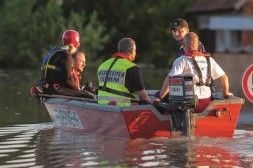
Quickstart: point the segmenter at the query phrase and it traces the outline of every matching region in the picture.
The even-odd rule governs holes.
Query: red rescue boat
[[[41,95],[41,99],[45,105],[50,115],[55,126],[60,129],[98,135],[130,139],[143,138],[155,138],[159,137],[174,138],[184,135],[186,136],[201,137],[205,136],[213,138],[218,137],[223,137],[232,138],[236,127],[242,104],[245,103],[243,99],[238,97],[232,96],[225,99],[213,99],[203,112],[199,113],[191,112],[195,102],[192,96],[194,93],[190,94],[189,89],[194,88],[189,86],[189,77],[181,77],[183,79],[181,84],[175,83],[177,87],[176,91],[180,90],[179,84],[183,90],[178,95],[174,93],[171,97],[173,105],[165,103],[160,103],[157,105],[163,108],[162,112],[154,106],[149,104],[143,105],[126,106],[122,107],[113,105],[101,105],[93,100],[82,98],[57,95]],[[156,91],[148,91],[149,96],[154,96]],[[175,106],[178,108],[171,108]]]

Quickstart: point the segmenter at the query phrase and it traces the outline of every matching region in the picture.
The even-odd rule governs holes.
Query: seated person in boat
[[[210,88],[211,78],[214,80],[219,79],[221,82],[223,95],[226,97],[234,94],[229,92],[229,84],[228,77],[222,69],[210,55],[210,54],[198,52],[198,35],[193,32],[188,32],[183,40],[184,47],[185,53],[183,56],[177,58],[173,63],[172,68],[169,73],[165,79],[162,87],[160,93],[154,101],[159,101],[166,96],[169,92],[169,80],[170,76],[173,76],[183,74],[187,75],[193,74],[193,80],[196,86],[195,89],[195,93],[198,99],[198,103],[194,111],[198,113],[203,111],[211,101],[211,90]]]
[[[55,47],[45,56],[43,60],[43,64],[41,68],[41,77],[39,86],[35,86],[31,88],[31,93],[33,97],[38,98],[38,93],[49,94],[61,94],[70,96],[74,96],[90,98],[94,98],[93,96],[86,93],[79,89],[76,83],[75,78],[73,72],[73,59],[72,55],[78,50],[80,43],[80,37],[78,32],[74,30],[68,30],[63,33],[62,40],[64,46],[60,47]]]
[[[112,58],[107,60],[99,66],[97,74],[99,83],[98,98],[98,104],[106,104],[122,106],[130,106],[135,99],[137,94],[141,102],[151,103],[151,101],[145,90],[145,88],[141,73],[139,68],[133,61],[135,60],[136,52],[136,45],[134,40],[130,38],[122,38],[118,44],[118,52],[112,55]]]
[[[81,51],[77,51],[77,52],[73,54],[73,60],[74,58],[73,67],[74,67],[73,71],[76,83],[76,86],[80,89],[93,93],[95,93],[95,90],[92,85],[92,82],[88,82],[84,85],[83,86],[81,82],[82,76],[82,71],[83,73],[85,66],[86,68],[86,56],[85,52]]]
[[[176,52],[178,57],[183,56],[181,55],[185,54],[183,43],[183,39],[186,34],[188,33],[190,28],[189,27],[188,22],[184,19],[180,18],[176,18],[171,24],[171,28],[170,26],[171,33],[173,37],[177,42]],[[198,51],[205,53],[206,53],[206,51],[204,46],[199,40],[198,45]]]

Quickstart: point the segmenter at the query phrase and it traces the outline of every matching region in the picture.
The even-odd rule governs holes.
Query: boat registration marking
[[[170,95],[177,96],[183,96],[183,87],[181,86],[170,86]]]
[[[77,128],[83,129],[83,127],[82,123],[81,123],[76,111],[61,109],[57,108],[53,108],[54,117],[57,125],[62,126]]]

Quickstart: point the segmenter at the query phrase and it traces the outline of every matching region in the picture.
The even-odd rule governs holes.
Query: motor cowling
[[[195,85],[193,81],[193,75],[176,75],[169,78],[169,91],[170,89],[169,96],[169,102],[171,106],[174,110],[182,110],[193,109],[196,107],[197,101],[197,97],[195,94]]]

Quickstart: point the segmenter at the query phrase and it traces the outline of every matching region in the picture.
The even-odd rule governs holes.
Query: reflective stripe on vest
[[[107,80],[106,88],[110,88],[108,89],[103,90],[103,89],[98,91],[98,103],[101,104],[107,104],[111,101],[116,101],[118,106],[127,106],[131,105],[131,101],[134,97],[125,96],[123,95],[127,95],[131,94],[127,88],[125,86],[125,80],[127,68],[128,69],[132,67],[137,65],[128,60],[123,58],[119,59],[118,59],[116,63],[112,67],[110,72],[109,73]],[[100,66],[97,73],[99,82],[99,88],[103,88],[106,76],[106,74],[110,66],[115,58],[111,58],[100,65]],[[118,91],[116,92],[114,92],[110,93],[110,90],[113,90]],[[116,93],[119,92],[126,93],[124,94],[118,94]],[[103,98],[107,97],[106,98],[106,99]],[[104,99],[99,99],[102,98]]]
[[[61,67],[53,66],[55,65],[51,65],[47,64],[49,65],[43,65],[42,67],[45,69],[51,69],[55,70],[59,72],[61,72]]]
[[[122,92],[114,89],[108,88],[103,86],[101,87],[100,85],[98,89],[103,91],[111,93],[122,96],[135,99],[135,96],[129,93]]]
[[[52,69],[57,71],[60,72],[62,71],[61,67],[58,67],[54,65],[49,64],[50,60],[52,57],[53,55],[54,57],[55,53],[61,51],[61,50],[56,47],[50,51],[45,57],[43,60],[43,63],[42,68],[44,71],[44,78],[46,78],[47,73],[47,69]]]

